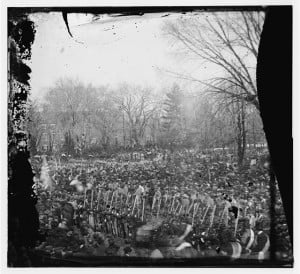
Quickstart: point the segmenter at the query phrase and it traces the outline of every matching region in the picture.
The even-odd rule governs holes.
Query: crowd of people
[[[103,161],[94,159],[85,160],[37,159],[32,161],[36,175],[35,190],[39,196],[38,208],[40,219],[40,229],[46,238],[36,249],[58,256],[130,256],[160,258],[188,258],[225,256],[233,258],[269,259],[270,252],[270,199],[268,170],[265,153],[256,151],[249,153],[242,167],[237,165],[233,156],[227,151],[213,151],[184,150],[172,152],[163,150],[155,153],[138,153],[116,157]],[[277,241],[275,245],[276,256],[286,259],[289,255],[290,246],[280,197],[277,192],[276,206],[276,225]]]

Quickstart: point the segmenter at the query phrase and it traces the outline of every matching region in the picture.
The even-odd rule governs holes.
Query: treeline
[[[200,94],[185,93],[176,83],[167,90],[158,93],[151,89],[122,83],[118,88],[102,87],[97,88],[90,85],[85,85],[78,80],[70,79],[60,79],[49,89],[41,102],[32,102],[29,108],[29,120],[28,124],[30,135],[30,145],[32,153],[66,153],[73,156],[121,151],[149,147],[171,148],[182,147],[195,147],[203,149],[213,147],[236,147],[242,157],[246,144],[257,144],[265,141],[260,118],[256,109],[251,105],[239,102],[224,105],[223,101]]]

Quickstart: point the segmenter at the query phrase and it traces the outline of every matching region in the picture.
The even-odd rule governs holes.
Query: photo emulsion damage
[[[270,99],[264,72],[273,70],[264,65],[269,60],[261,49],[268,46],[261,41],[272,35],[271,17],[279,13],[283,23],[291,18],[291,7],[187,7],[177,8],[167,7],[21,8],[9,7],[8,12],[8,239],[7,261],[9,267],[110,266],[231,266],[236,267],[293,266],[292,210],[286,188],[281,184],[283,165],[277,164],[290,158],[279,159],[267,117],[271,115],[266,105],[277,104]],[[284,183],[292,190],[292,180]],[[290,97],[288,87],[284,96]],[[283,57],[289,52],[280,52]],[[284,29],[287,36],[290,30]]]

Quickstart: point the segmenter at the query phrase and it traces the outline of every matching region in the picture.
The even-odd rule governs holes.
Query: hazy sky
[[[147,14],[143,16],[113,18],[106,15],[91,24],[91,15],[72,14],[68,16],[72,38],[68,33],[62,17],[61,13],[41,13],[30,16],[36,26],[36,35],[32,50],[32,58],[29,64],[32,69],[31,80],[32,93],[33,97],[39,97],[44,94],[46,89],[54,84],[55,80],[61,77],[78,77],[81,81],[95,85],[106,85],[115,86],[121,83],[125,82],[154,87],[158,91],[171,85],[175,81],[190,90],[195,89],[195,85],[175,78],[165,71],[172,71],[182,73],[188,73],[192,71],[197,74],[198,78],[206,79],[215,74],[217,68],[213,68],[208,65],[202,66],[198,61],[192,60],[185,55],[178,53],[178,49],[162,31],[162,26],[166,20],[175,20],[180,16],[191,16],[189,15],[173,15],[166,17],[161,17],[162,14]]]

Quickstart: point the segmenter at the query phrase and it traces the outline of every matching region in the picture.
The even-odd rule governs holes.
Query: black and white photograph
[[[293,162],[292,129],[292,6],[120,6],[78,6],[6,6],[7,22],[6,48],[7,60],[7,115],[7,140],[7,178],[1,181],[6,184],[7,210],[7,248],[1,251],[7,254],[7,268],[24,267],[278,267],[292,268],[294,263],[293,244]]]

